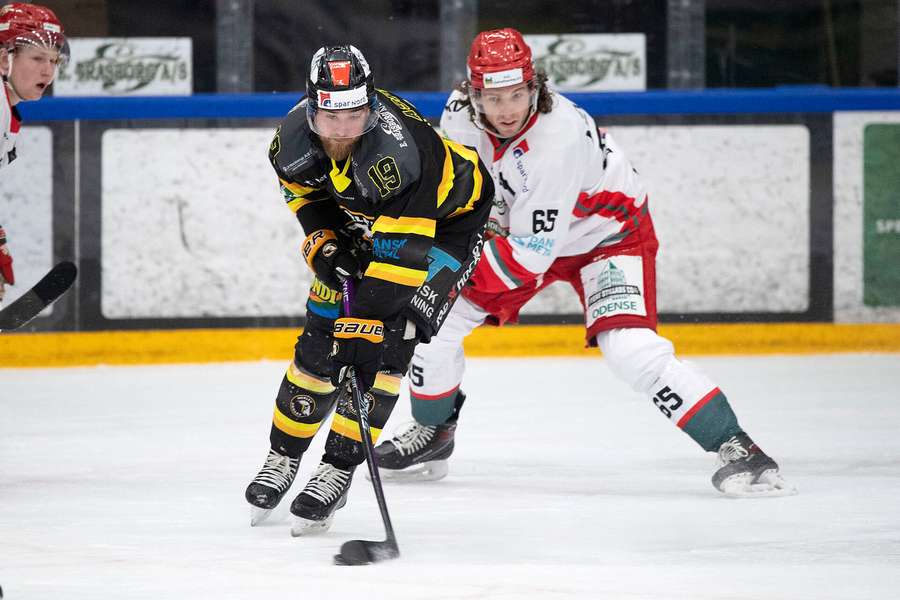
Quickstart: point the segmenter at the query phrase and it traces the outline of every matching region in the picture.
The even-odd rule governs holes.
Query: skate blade
[[[334,518],[334,514],[325,519],[320,521],[311,520],[300,517],[294,516],[294,521],[292,525],[291,532],[291,537],[300,537],[313,536],[325,533],[329,530]]]
[[[763,472],[757,479],[755,483],[752,479],[752,474],[746,473],[735,475],[723,481],[720,491],[728,498],[760,498],[792,496],[799,493],[798,488],[794,485],[787,483],[777,471],[771,470]]]
[[[380,468],[379,475],[383,481],[404,483],[409,482],[436,481],[442,479],[448,475],[449,471],[449,464],[447,460],[436,460],[414,465],[402,470],[395,470]],[[366,472],[366,479],[371,481],[370,475]]]
[[[250,523],[251,527],[254,527],[265,521],[271,514],[273,509],[264,509],[259,507],[251,506],[251,514]]]

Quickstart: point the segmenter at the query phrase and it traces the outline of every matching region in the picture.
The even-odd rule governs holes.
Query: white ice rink
[[[274,395],[286,365],[272,362],[219,365],[0,370],[0,581],[7,599],[376,599],[409,600],[509,599],[888,599],[900,596],[900,355],[833,355],[693,359],[724,389],[747,432],[781,464],[784,477],[801,488],[798,497],[733,501],[720,496],[709,483],[715,460],[667,422],[653,406],[614,380],[602,361],[581,359],[471,360],[464,387],[468,394],[448,479],[435,483],[391,485],[385,491],[403,555],[398,561],[367,567],[335,567],[330,560],[342,542],[354,538],[383,539],[383,531],[370,485],[358,470],[348,505],[338,513],[332,531],[319,538],[290,538],[287,507],[319,460],[324,431],[303,460],[298,481],[269,523],[251,530],[243,492],[265,457]],[[384,433],[410,417],[405,394]]]

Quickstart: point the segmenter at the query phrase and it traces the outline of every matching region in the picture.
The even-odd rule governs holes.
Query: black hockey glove
[[[384,326],[382,321],[344,317],[336,320],[333,327],[334,346],[331,356],[334,366],[331,382],[336,386],[341,386],[349,367],[353,367],[359,383],[365,391],[372,387],[381,364],[384,350]]]
[[[340,290],[343,279],[360,277],[360,264],[356,257],[349,251],[341,247],[334,232],[330,230],[322,229],[314,232],[307,237],[302,246],[302,253],[309,266],[320,281],[332,289]]]

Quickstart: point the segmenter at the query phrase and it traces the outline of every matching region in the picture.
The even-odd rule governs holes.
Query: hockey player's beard
[[[359,136],[354,138],[334,138],[320,137],[325,153],[334,161],[343,161],[349,156],[354,146],[360,138]]]

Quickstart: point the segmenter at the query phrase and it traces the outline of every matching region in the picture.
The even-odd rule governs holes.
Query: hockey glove
[[[384,326],[382,321],[346,317],[335,320],[333,331],[334,343],[331,357],[334,365],[332,383],[339,387],[347,374],[349,367],[353,367],[358,380],[364,391],[372,387],[381,364],[384,350]]]
[[[352,253],[341,247],[334,232],[330,230],[322,229],[314,232],[307,237],[302,246],[302,253],[309,266],[320,281],[332,289],[340,290],[343,279],[360,277],[360,263]]]

